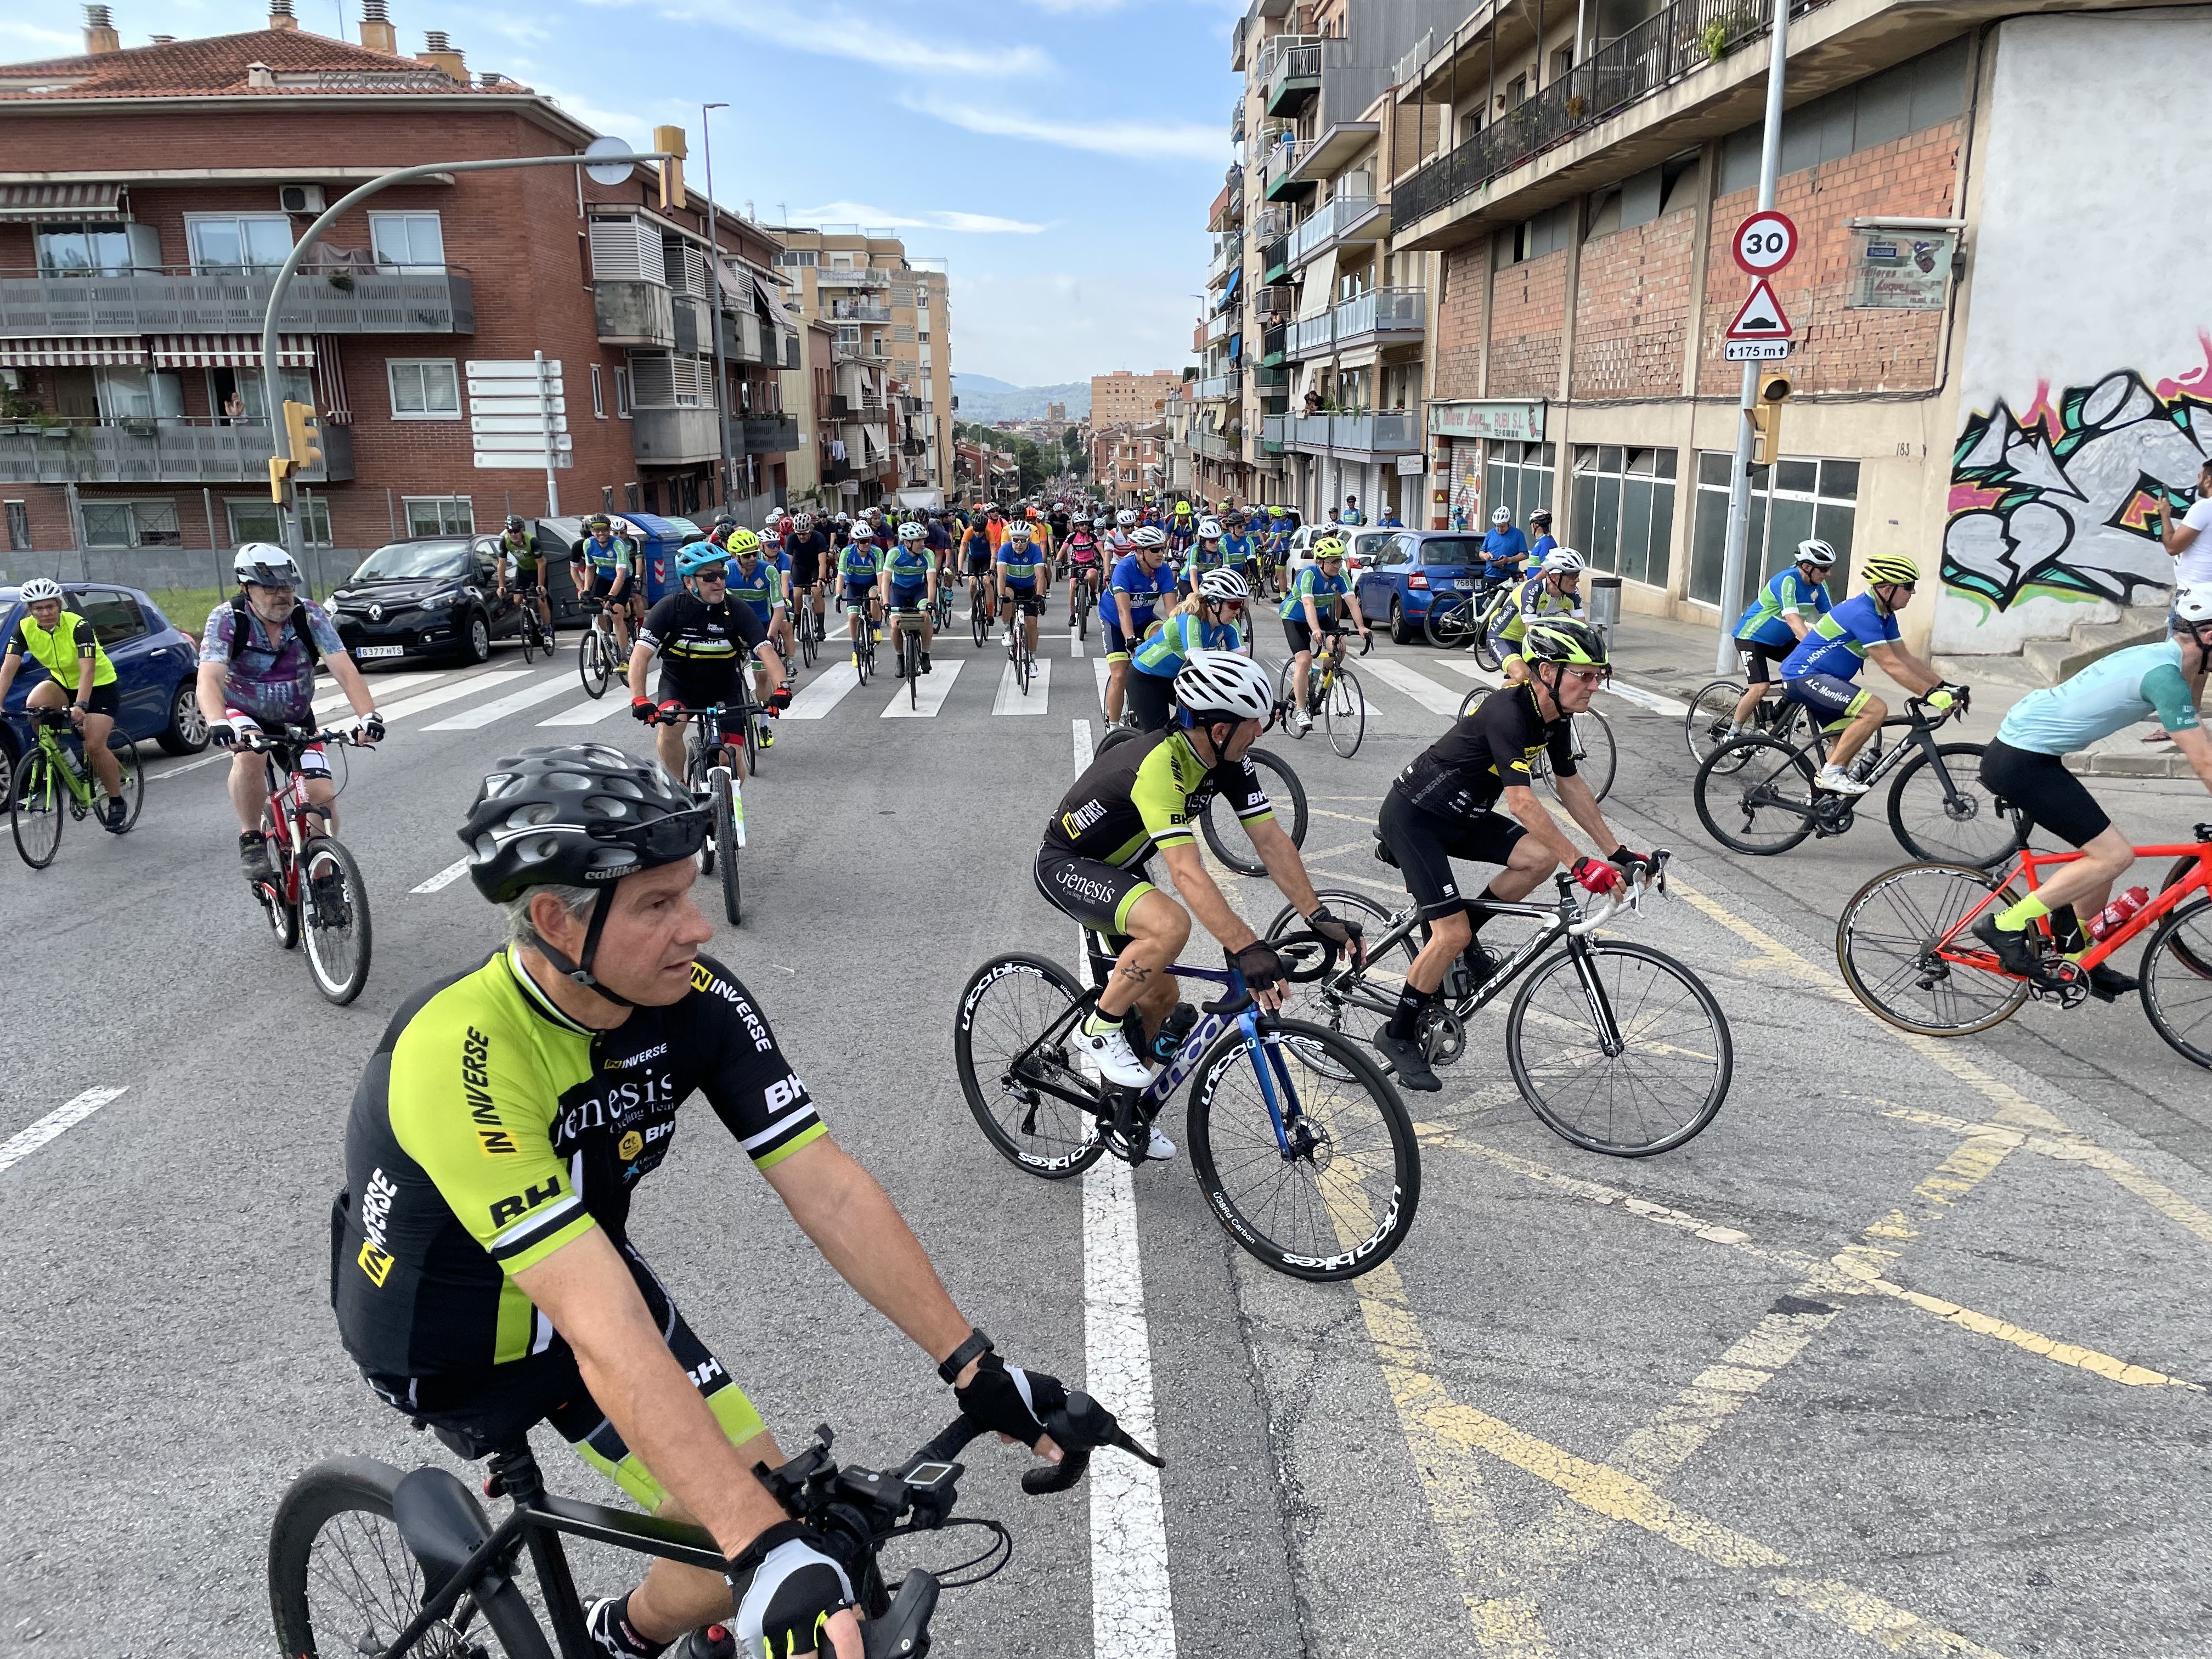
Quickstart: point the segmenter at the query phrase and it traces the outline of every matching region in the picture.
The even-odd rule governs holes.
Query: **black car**
[[[331,621],[350,655],[360,664],[427,655],[451,655],[475,664],[488,660],[494,639],[517,634],[521,613],[511,596],[501,598],[492,551],[496,537],[416,538],[389,544],[373,553],[327,601]]]

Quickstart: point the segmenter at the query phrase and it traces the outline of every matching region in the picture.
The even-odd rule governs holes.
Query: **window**
[[[774,262],[776,265],[795,267],[815,267],[817,263],[817,252],[813,250],[787,249],[777,253]]]
[[[403,498],[407,536],[410,538],[473,534],[474,529],[472,500],[465,496]]]
[[[232,544],[258,540],[283,544],[284,538],[281,519],[276,505],[265,497],[225,499]],[[302,493],[297,504],[303,538],[307,545],[324,547],[333,546],[328,502],[323,497]]]
[[[36,232],[38,268],[42,275],[119,275],[135,269],[159,269],[161,262],[158,232],[151,224],[93,222],[40,224]]]
[[[265,419],[266,381],[259,368],[209,368],[210,408],[222,411],[234,392],[245,405],[244,420],[258,423]],[[282,398],[309,404],[316,403],[313,376],[308,370],[279,369],[279,380]]]
[[[459,419],[461,414],[458,377],[454,360],[415,360],[387,359],[387,372],[390,384],[392,417],[396,420]]]
[[[1516,525],[1524,525],[1528,514],[1540,507],[1551,508],[1553,502],[1556,449],[1555,445],[1492,441],[1489,447],[1483,527],[1487,528],[1489,512],[1502,505],[1511,510]]]
[[[632,399],[629,370],[617,367],[614,372],[617,418],[630,419],[632,416]]]
[[[136,599],[115,589],[89,588],[77,595],[75,608],[93,628],[98,642],[104,647],[114,647],[143,636],[148,632],[148,623]]]
[[[635,513],[640,509],[640,485],[635,481],[625,483],[623,487],[626,510]]]
[[[605,419],[605,410],[601,365],[590,365],[590,381],[593,414],[596,418]]]
[[[1375,562],[1378,568],[1400,568],[1412,562],[1413,541],[1410,537],[1400,535],[1390,538],[1387,544],[1378,550]]]
[[[830,257],[830,268],[834,270],[848,271],[854,269],[853,256],[848,252],[833,252]]]
[[[1773,468],[1756,467],[1751,471],[1745,603],[1756,586],[1792,560],[1798,543],[1812,537],[1829,542],[1838,555],[1838,570],[1832,592],[1838,599],[1850,564],[1860,465],[1856,459],[1784,459]],[[1711,604],[1721,604],[1732,453],[1703,451],[1699,455],[1689,597]]]
[[[290,253],[293,241],[291,222],[288,216],[281,215],[187,216],[186,226],[191,261],[196,270],[202,272],[230,272],[278,269]]]
[[[1676,450],[1601,446],[1575,447],[1571,532],[1575,544],[1595,568],[1617,573],[1626,579],[1662,587],[1667,586],[1678,456]]]
[[[125,548],[146,546],[181,547],[178,513],[173,499],[137,501],[81,501],[81,514],[85,545],[95,548]]]
[[[101,419],[112,422],[182,418],[184,413],[181,378],[178,374],[127,366],[107,366],[95,369],[95,390]]]
[[[445,263],[440,215],[434,213],[370,213],[369,217],[373,255],[379,266],[404,270],[441,270]]]
[[[27,510],[27,501],[21,500],[11,500],[5,502],[6,519],[9,551],[29,551],[33,547]]]

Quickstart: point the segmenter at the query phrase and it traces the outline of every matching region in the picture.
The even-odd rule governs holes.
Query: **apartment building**
[[[1103,430],[1094,427],[1091,441],[1091,477],[1115,507],[1136,506],[1144,500],[1160,497],[1166,489],[1168,429],[1164,421],[1156,420],[1145,426],[1121,426]]]
[[[830,331],[830,373],[826,392],[811,378],[797,388],[797,412],[814,441],[794,461],[793,485],[797,493],[831,508],[863,507],[897,500],[915,506],[940,503],[953,489],[951,351],[947,273],[944,260],[909,258],[901,240],[890,231],[834,226],[772,228],[782,245],[778,268],[792,281],[799,317]]]
[[[395,166],[479,156],[574,154],[597,135],[546,97],[492,72],[472,76],[459,49],[435,33],[418,57],[402,56],[380,0],[365,0],[359,46],[300,28],[287,0],[275,0],[265,29],[125,47],[107,6],[89,6],[82,56],[0,67],[0,483],[12,553],[98,550],[149,580],[209,580],[221,562],[207,551],[274,534],[260,336],[275,270],[325,203]],[[560,367],[562,408],[554,410],[560,507],[702,514],[725,505],[757,518],[783,498],[796,428],[780,413],[779,374],[798,350],[763,228],[685,191],[664,210],[658,175],[641,168],[615,186],[549,168],[438,175],[385,191],[336,225],[289,289],[280,319],[280,390],[319,410],[325,459],[302,479],[301,527],[319,573],[392,538],[494,527],[507,512],[546,513],[547,475],[535,408],[518,417],[511,368],[540,352]],[[718,479],[722,410],[729,410],[733,483]],[[728,377],[718,392],[712,352],[720,329]]]
[[[1178,371],[1166,368],[1140,374],[1122,368],[1091,379],[1091,421],[1097,426],[1150,424],[1161,419],[1164,401],[1182,379]]]

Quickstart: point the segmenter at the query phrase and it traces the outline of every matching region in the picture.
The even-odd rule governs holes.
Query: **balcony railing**
[[[1264,329],[1261,337],[1261,363],[1265,366],[1273,366],[1279,363],[1286,354],[1288,325],[1279,324]]]
[[[1316,37],[1279,35],[1270,40],[1263,52],[1261,79],[1264,84],[1263,106],[1269,115],[1279,115],[1296,107],[1310,94],[1319,92],[1322,74],[1322,41]]]
[[[1250,233],[1256,241],[1264,245],[1281,240],[1286,237],[1291,227],[1291,216],[1288,208],[1281,205],[1271,205],[1262,209],[1255,216]]]
[[[747,454],[773,454],[795,452],[799,447],[799,434],[796,418],[788,416],[775,415],[763,416],[748,416],[742,421],[742,449]]]
[[[1290,237],[1284,237],[1267,245],[1261,253],[1263,282],[1271,283],[1281,280],[1288,270]]]
[[[820,265],[817,270],[817,286],[846,289],[872,289],[888,288],[890,282],[889,271],[872,269],[842,270]]]
[[[839,301],[833,302],[830,311],[830,320],[884,324],[890,321],[892,316],[888,304],[866,301]]]
[[[1382,455],[1417,452],[1423,447],[1422,413],[1418,408],[1410,410],[1312,415],[1271,415],[1264,417],[1263,428],[1266,440],[1300,452]]]
[[[639,407],[633,410],[632,441],[635,460],[646,465],[675,465],[720,459],[720,416],[714,407]]]
[[[269,428],[258,422],[222,423],[206,417],[67,422],[45,426],[0,422],[0,482],[11,485],[34,483],[228,483],[257,481],[265,484],[271,448]],[[309,483],[350,481],[356,475],[351,428],[325,423],[321,429],[322,461],[295,476]]]
[[[1244,236],[1241,231],[1233,231],[1217,238],[1208,275],[1209,286],[1225,280],[1230,272],[1241,267],[1244,246]]]
[[[722,347],[726,361],[741,363],[764,363],[774,338],[769,331],[764,330],[758,314],[753,312],[725,312],[719,313],[722,336]]]
[[[1260,288],[1251,295],[1251,307],[1255,316],[1262,319],[1285,320],[1294,315],[1297,307],[1296,290],[1286,283]]]
[[[1232,331],[1236,319],[1235,313],[1224,310],[1210,319],[1205,326],[1204,343],[1209,344],[1225,337]]]
[[[665,284],[640,280],[601,278],[592,284],[596,331],[600,342],[610,344],[674,349],[677,340],[673,295]]]
[[[1234,100],[1230,124],[1230,133],[1232,143],[1240,142],[1243,135],[1245,124],[1245,97],[1241,89]]]
[[[1293,359],[1313,356],[1352,345],[1420,336],[1425,329],[1425,293],[1419,289],[1376,289],[1340,304],[1328,313],[1291,323],[1285,349]]]
[[[1209,431],[1200,431],[1191,434],[1191,447],[1195,453],[1218,459],[1240,459],[1242,454],[1242,441]]]
[[[1330,246],[1340,236],[1376,216],[1377,202],[1368,197],[1340,196],[1322,205],[1290,234],[1286,252],[1286,265],[1297,266]]]
[[[1202,403],[1233,400],[1242,396],[1242,374],[1232,371],[1195,382],[1196,400]]]
[[[1735,0],[1677,0],[1599,49],[1587,59],[1449,152],[1413,173],[1392,191],[1394,218],[1401,229],[1465,198],[1539,155],[1711,63],[1767,30],[1766,13]],[[1826,0],[1792,0],[1793,16]]]
[[[96,275],[65,276],[18,270],[0,273],[0,337],[119,335],[180,332],[246,332],[260,334],[275,272],[200,273],[164,268]],[[471,278],[459,268],[396,273],[341,267],[301,271],[291,283],[277,321],[281,331],[299,333],[473,333],[474,318]]]
[[[1277,199],[1279,191],[1285,193],[1314,188],[1310,183],[1302,184],[1289,179],[1288,176],[1294,168],[1304,147],[1297,141],[1291,140],[1277,144],[1267,152],[1265,163],[1264,190],[1268,200]]]

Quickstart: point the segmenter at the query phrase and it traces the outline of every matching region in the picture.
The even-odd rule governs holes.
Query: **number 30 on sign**
[[[1754,276],[1771,275],[1790,264],[1798,246],[1798,230],[1787,215],[1769,209],[1752,215],[1737,228],[1733,245],[1734,258],[1741,269]]]

